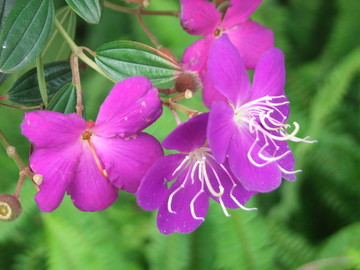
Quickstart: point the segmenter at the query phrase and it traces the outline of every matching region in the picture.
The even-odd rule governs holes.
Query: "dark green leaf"
[[[103,71],[116,80],[122,80],[128,77],[135,76],[144,76],[150,79],[155,84],[160,84],[171,81],[176,75],[176,74],[180,69],[176,62],[166,55],[159,51],[146,45],[140,43],[129,41],[116,41],[101,45],[96,51],[95,61]]]
[[[0,72],[0,85],[6,80],[9,74],[4,73]]]
[[[42,100],[38,84],[36,68],[34,68],[27,72],[17,80],[13,86],[8,92],[9,100],[16,103],[28,106],[33,106],[41,104]],[[50,100],[58,90],[64,85],[71,82],[72,76],[71,70],[69,62],[53,62],[55,63],[50,63],[44,66],[45,78],[48,96]]]
[[[0,2],[0,29],[1,29],[4,22],[8,14],[12,7],[15,2],[15,0],[4,0]]]
[[[54,18],[54,8],[52,0],[18,0],[13,6],[4,23],[0,36],[0,71],[5,72],[13,72],[21,69],[33,61],[40,53],[46,44],[51,32]]]
[[[54,96],[46,108],[46,110],[49,110],[63,113],[67,114],[76,112],[76,88],[74,84],[70,83],[64,85]]]
[[[86,21],[93,24],[98,24],[101,18],[103,0],[99,1],[100,0],[66,0],[67,4],[82,18]]]
[[[54,26],[52,33],[46,46],[42,52],[42,56],[44,61],[44,63],[57,61],[64,60],[68,60],[71,52],[70,48],[58,30]],[[57,11],[55,15],[57,19],[67,33],[71,38],[74,38],[75,34],[76,20],[76,16],[74,12],[67,6],[65,6]]]

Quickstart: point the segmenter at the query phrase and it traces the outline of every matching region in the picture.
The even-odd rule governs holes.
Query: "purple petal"
[[[71,181],[73,181],[74,176],[79,160],[81,152],[81,143],[75,143],[66,147],[62,147],[46,149],[35,149],[30,158],[30,165],[35,174],[39,174],[43,176],[43,181],[40,187],[40,191],[36,194],[35,199],[40,210],[47,212],[55,210],[60,204],[64,196],[66,190]]]
[[[94,136],[93,141],[94,145],[99,156],[103,162],[111,183],[118,188],[134,194],[137,190],[141,180],[147,171],[163,154],[162,148],[159,142],[151,135],[144,133],[140,133],[124,139],[116,137],[110,138],[106,138]]]
[[[274,46],[274,41],[273,32],[269,29],[255,22],[251,21],[247,21],[235,27],[230,30],[226,31],[230,39],[233,44],[237,49],[241,56],[247,69],[254,69],[257,62],[263,53]]]
[[[230,167],[232,171],[246,189],[250,191],[263,192],[268,192],[273,190],[280,186],[281,182],[281,173],[276,162],[272,162],[264,166],[260,167],[256,166],[249,160],[248,153],[251,147],[254,146],[251,152],[253,160],[259,164],[263,164],[265,162],[256,155],[261,150],[259,144],[254,144],[255,138],[246,131],[237,131],[234,135],[231,141],[228,154]]]
[[[207,132],[208,139],[211,150],[215,158],[219,163],[223,163],[225,160],[231,138],[234,132],[237,127],[234,121],[234,111],[229,104],[222,101],[218,101],[213,103],[209,116],[209,120]]]
[[[208,117],[208,113],[204,113],[190,119],[187,121],[181,124],[166,137],[162,144],[167,149],[178,150],[176,151],[188,153],[192,151],[205,145],[206,137],[206,133]]]
[[[266,96],[278,96],[285,95],[284,91],[285,81],[285,64],[284,55],[280,49],[274,48],[270,48],[267,52],[263,54],[256,66],[254,76],[252,87],[252,100],[257,99]]]
[[[74,113],[65,115],[57,112],[47,111],[32,111],[34,112],[25,113],[24,119],[21,125],[22,132],[30,141],[37,148],[64,147],[77,141],[81,140],[81,134],[86,130],[85,120]]]
[[[115,202],[117,198],[117,189],[110,183],[108,179],[104,177],[95,163],[95,159],[88,145],[84,141],[82,149],[82,153],[78,167],[73,180],[69,186],[67,191],[71,196],[73,202],[76,207],[83,211],[100,211],[105,209]]]
[[[157,89],[153,87],[150,81],[144,77],[130,77],[116,84],[102,105],[97,118],[95,126],[93,129],[94,132],[103,136],[115,136],[126,137],[135,134],[148,126],[156,120],[161,115],[162,109],[161,102],[158,96]]]
[[[195,35],[203,35],[203,36],[211,34],[215,31],[217,27],[220,22],[221,17],[221,13],[216,9],[214,5],[205,0],[180,0],[181,6],[181,13],[180,18],[181,26],[189,33]]]
[[[207,193],[204,191],[201,192],[201,183],[197,178],[192,184],[192,181],[188,175],[186,170],[171,187],[168,193],[168,197],[159,209],[157,219],[157,224],[161,233],[168,234],[175,232],[184,233],[189,233],[195,230],[203,221],[208,210],[209,202]],[[193,206],[193,211],[191,211],[191,203]]]
[[[167,156],[161,157],[148,171],[143,178],[137,192],[136,191],[137,202],[139,206],[146,210],[152,211],[160,207],[163,202],[165,201],[168,190],[167,183],[175,178],[177,174],[173,175],[173,174],[186,156],[182,154],[174,154]]]
[[[195,41],[193,44],[186,48],[182,60],[182,67],[186,70],[196,71],[198,72],[200,77],[202,77],[203,76],[206,69],[208,58],[209,50],[214,38],[213,36],[208,36],[208,37]]]
[[[216,89],[230,100],[235,106],[242,103],[249,95],[250,83],[248,76],[243,63],[235,47],[234,47],[225,33],[221,37],[215,40],[210,50],[208,65],[208,73]]]
[[[226,161],[226,164],[220,165],[214,161],[209,161],[211,165],[207,167],[207,173],[209,177],[210,182],[215,191],[219,193],[220,189],[219,186],[221,185],[224,190],[224,192],[221,197],[214,196],[211,192],[207,192],[213,199],[219,203],[221,203],[220,200],[221,200],[225,207],[231,208],[235,209],[245,205],[251,196],[255,194],[255,192],[246,190],[242,185],[236,178],[232,173],[229,166]]]
[[[210,77],[208,72],[206,72],[203,81],[203,89],[202,96],[204,104],[208,107],[211,107],[211,104],[215,101],[220,101],[218,100],[227,101],[226,97],[216,90]]]
[[[222,21],[221,26],[224,30],[225,29],[229,28],[237,24],[239,24],[247,20],[255,10],[260,4],[263,0],[231,0],[230,2],[230,6],[227,10],[223,20]]]

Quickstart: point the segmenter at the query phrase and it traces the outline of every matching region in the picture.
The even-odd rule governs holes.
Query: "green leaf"
[[[0,2],[0,30],[8,14],[12,7],[15,2],[15,0],[4,0]]]
[[[98,24],[101,18],[103,2],[103,0],[99,1],[100,0],[65,0],[70,7],[82,18],[86,21],[93,24]]]
[[[46,110],[49,110],[63,113],[67,114],[76,112],[76,88],[74,84],[70,83],[64,85],[54,96],[46,108]]]
[[[45,78],[44,69],[42,60],[41,56],[38,56],[36,59],[37,76],[39,89],[41,97],[42,97],[43,104],[46,106],[48,103],[48,99],[46,83]]]
[[[13,72],[21,69],[33,61],[40,53],[44,47],[50,35],[54,19],[54,8],[52,0],[18,0],[13,6],[4,23],[0,36],[0,71],[5,72]]]
[[[66,42],[63,37],[55,27],[54,27],[51,35],[47,44],[42,52],[42,56],[44,60],[44,63],[57,61],[64,60],[68,60],[71,53],[71,49]],[[69,36],[73,39],[75,35],[76,20],[76,16],[74,12],[67,6],[65,6],[57,11],[55,15],[57,19]]]
[[[28,106],[32,106],[41,104],[42,100],[38,84],[36,68],[34,68],[27,72],[19,78],[8,92],[9,100],[16,103]],[[44,65],[45,78],[48,96],[49,99],[64,85],[71,82],[72,76],[71,70],[69,62],[55,62]]]
[[[161,84],[173,80],[177,72],[181,70],[181,69],[177,63],[169,57],[156,49],[140,43],[129,41],[116,41],[104,44],[97,48],[95,60],[99,67],[112,78],[119,81],[132,76],[144,76],[150,79],[155,84]]]

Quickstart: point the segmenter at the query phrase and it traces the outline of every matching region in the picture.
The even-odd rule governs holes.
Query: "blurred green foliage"
[[[137,205],[133,195],[121,191],[119,200],[107,210],[97,213],[86,213],[78,211],[67,196],[58,209],[51,213],[41,213],[37,208],[33,198],[36,191],[28,180],[22,192],[23,215],[12,223],[0,223],[0,269],[30,270],[35,269],[154,269],[261,269],[298,270],[343,269],[360,269],[360,41],[360,0],[330,0],[324,1],[302,0],[265,0],[251,18],[274,30],[276,45],[286,54],[287,80],[286,91],[291,102],[291,120],[299,122],[302,128],[301,135],[308,135],[318,140],[317,144],[307,145],[303,144],[291,145],[296,155],[297,167],[303,170],[295,183],[286,182],[275,192],[256,195],[248,204],[260,210],[249,212],[232,209],[230,219],[224,216],[219,205],[213,202],[205,222],[199,229],[188,235],[177,234],[165,236],[157,232],[155,214],[143,211]],[[134,17],[104,8],[101,24],[88,25],[77,16],[76,43],[94,49],[103,43],[115,40],[133,40],[151,45]],[[179,59],[185,47],[191,44],[196,38],[185,33],[179,25],[178,19],[171,17],[148,17],[143,20],[164,46],[170,48]],[[99,106],[111,88],[111,83],[88,68],[82,75],[82,82],[88,119],[95,119]],[[28,158],[29,144],[21,134],[19,126],[23,112],[0,106],[0,127],[24,159]],[[18,168],[0,148],[0,193],[13,193],[18,176]],[[148,130],[161,140],[176,126],[169,111],[165,109],[162,118]],[[174,0],[152,0],[149,8],[157,10],[178,10],[180,5]],[[0,89],[0,95],[5,93],[15,79],[10,76]],[[192,106],[201,108],[198,94],[190,102]],[[58,9],[66,2],[58,0],[54,3]]]

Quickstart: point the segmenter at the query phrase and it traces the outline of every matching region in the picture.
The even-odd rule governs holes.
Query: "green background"
[[[255,196],[246,206],[257,206],[258,211],[229,210],[231,217],[224,216],[219,205],[213,202],[206,220],[199,229],[188,235],[176,234],[165,236],[158,232],[155,221],[156,213],[143,211],[136,204],[134,196],[121,191],[118,201],[105,211],[94,213],[79,212],[72,204],[67,195],[58,210],[51,213],[40,213],[33,199],[36,192],[31,182],[27,180],[20,197],[24,212],[17,221],[0,223],[0,269],[223,269],[360,269],[360,65],[360,0],[266,0],[257,10],[251,18],[274,30],[276,47],[281,48],[286,56],[287,79],[286,92],[291,103],[290,121],[297,121],[301,126],[300,137],[308,135],[317,140],[317,144],[291,144],[297,160],[296,168],[303,171],[294,183],[286,182],[275,192]],[[99,25],[89,25],[77,17],[76,43],[94,50],[103,43],[118,40],[132,40],[152,45],[132,15],[115,12],[105,8]],[[180,60],[184,49],[196,39],[183,31],[176,17],[144,17],[146,24],[164,46],[170,48]],[[95,119],[99,107],[112,86],[110,82],[88,68],[81,76],[87,115],[87,119]],[[0,128],[26,161],[30,145],[20,131],[23,112],[0,105]],[[4,150],[0,148],[0,193],[13,193],[18,176],[18,170],[14,162],[8,158]],[[158,122],[147,130],[161,140],[177,125],[165,107],[164,114]],[[178,1],[152,0],[149,8],[157,10],[178,10]],[[202,110],[199,93],[185,104]],[[5,94],[14,77],[0,87],[0,95]],[[64,6],[65,1],[54,1],[57,8]]]

